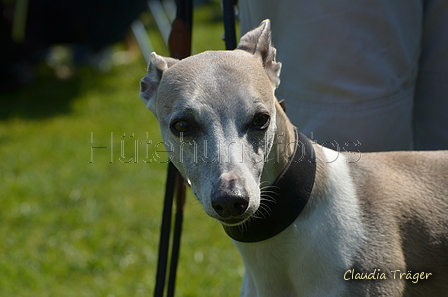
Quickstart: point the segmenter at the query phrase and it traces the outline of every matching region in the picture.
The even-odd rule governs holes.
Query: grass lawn
[[[167,158],[162,153],[155,159],[156,151],[164,150],[156,145],[161,140],[158,126],[152,114],[146,110],[138,96],[140,79],[145,73],[145,63],[141,57],[130,64],[116,65],[108,73],[100,73],[88,68],[80,68],[72,79],[58,80],[48,68],[41,65],[36,83],[13,93],[0,95],[0,266],[0,296],[153,296],[160,222],[167,164],[160,163]],[[241,258],[219,224],[205,214],[190,192],[187,201],[176,296],[238,296],[243,268]],[[215,1],[213,6],[200,7],[196,11],[193,41],[195,52],[211,49],[223,49],[225,44],[221,40],[222,22],[216,19],[217,11]],[[149,31],[158,54],[169,55],[162,44],[153,40],[160,39],[156,32]]]

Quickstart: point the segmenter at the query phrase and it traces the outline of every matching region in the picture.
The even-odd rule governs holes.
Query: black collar
[[[293,155],[284,169],[273,185],[266,189],[271,199],[267,200],[263,200],[263,211],[259,213],[257,218],[252,218],[247,222],[242,225],[236,226],[223,226],[225,231],[232,239],[242,242],[256,242],[268,239],[278,234],[287,228],[300,215],[306,204],[312,191],[315,177],[316,169],[315,153],[310,140],[301,133],[296,130],[296,137],[297,141]]]

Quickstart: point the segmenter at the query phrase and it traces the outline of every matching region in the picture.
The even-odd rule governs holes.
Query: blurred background
[[[172,2],[164,0],[138,1],[103,1],[1,0],[0,37],[0,296],[153,296],[160,225],[167,164],[163,149],[158,124],[139,98],[139,81],[146,73],[146,63],[135,35],[139,37],[145,48],[167,56],[165,23],[170,23],[176,12]],[[176,296],[238,296],[244,269],[239,255],[219,223],[207,216],[193,195],[188,192],[176,291]],[[193,53],[224,48],[222,15],[219,0],[195,2],[193,25]]]

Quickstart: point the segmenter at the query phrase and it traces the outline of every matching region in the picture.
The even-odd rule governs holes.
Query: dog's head
[[[276,113],[274,91],[278,85],[281,64],[275,61],[276,50],[271,45],[269,20],[265,20],[255,29],[242,37],[236,51],[208,51],[179,61],[152,53],[147,75],[141,81],[141,97],[148,109],[152,111],[160,124],[163,140],[172,161],[182,174],[190,180],[194,192],[207,214],[227,225],[236,225],[241,224],[256,213],[260,205],[260,182],[265,160],[271,149],[276,129]]]

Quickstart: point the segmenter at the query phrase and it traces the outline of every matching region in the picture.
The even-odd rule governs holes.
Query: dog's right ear
[[[163,57],[158,55],[153,51],[150,56],[150,62],[148,68],[147,75],[141,80],[140,85],[140,96],[147,108],[156,114],[156,97],[159,84],[163,74],[168,68],[175,64],[178,60],[173,58]]]

